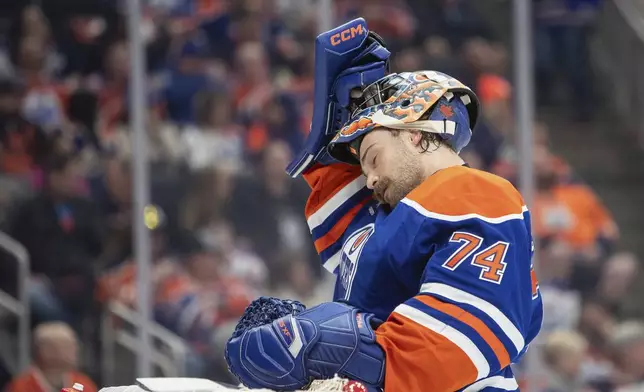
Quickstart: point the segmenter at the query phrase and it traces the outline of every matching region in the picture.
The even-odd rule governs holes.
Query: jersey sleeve
[[[305,212],[306,219],[317,251],[325,268],[332,273],[336,272],[340,262],[340,258],[344,235],[354,226],[363,221],[370,214],[369,210],[373,203],[372,193],[366,186],[366,180],[358,166],[339,163],[326,166],[317,164],[305,172],[303,176],[311,188],[311,193],[307,201]]]
[[[414,191],[395,208],[388,219],[404,221],[416,228],[406,227],[406,232],[415,234],[408,243],[396,238],[402,230],[393,231],[388,241],[392,243],[402,242],[414,250],[411,256],[426,255],[416,260],[390,253],[388,260],[401,279],[412,281],[422,275],[417,293],[397,307],[377,330],[377,341],[386,353],[385,390],[429,390],[439,392],[452,392],[492,376],[496,380],[501,371],[521,357],[528,343],[537,333],[541,324],[541,305],[531,264],[532,248],[528,211],[516,190],[509,184],[468,179],[460,184],[458,179],[439,188],[451,190],[449,195],[437,194],[430,189]]]

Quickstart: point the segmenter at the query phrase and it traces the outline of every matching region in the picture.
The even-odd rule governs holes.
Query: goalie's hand
[[[246,386],[252,388],[266,388],[280,390],[296,390],[304,388],[314,379],[330,379],[336,375],[361,382],[372,388],[382,387],[384,381],[385,361],[385,354],[375,341],[375,335],[371,322],[376,323],[373,315],[359,312],[358,309],[342,303],[328,302],[317,306],[296,315],[292,314],[277,319],[267,324],[251,327],[233,335],[226,345],[225,354],[230,371]]]

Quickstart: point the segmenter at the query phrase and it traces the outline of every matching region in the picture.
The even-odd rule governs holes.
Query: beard
[[[405,151],[397,162],[398,162],[392,173],[392,176],[382,177],[377,183],[374,189],[374,198],[382,204],[386,204],[393,208],[414,189],[420,185],[425,179],[422,168],[418,160],[413,158],[410,154]]]

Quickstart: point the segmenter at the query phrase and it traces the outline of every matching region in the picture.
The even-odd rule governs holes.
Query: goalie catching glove
[[[338,376],[364,383],[369,390],[380,390],[384,384],[385,354],[376,342],[374,329],[379,323],[372,314],[366,314],[351,306],[335,302],[324,303],[307,310],[298,302],[263,297],[250,304],[225,348],[225,355],[230,371],[247,387],[280,390],[296,390],[306,388],[314,379],[329,379]]]

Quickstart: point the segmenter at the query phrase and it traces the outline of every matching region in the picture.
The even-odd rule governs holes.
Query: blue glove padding
[[[314,107],[311,129],[302,149],[286,169],[289,176],[296,177],[316,162],[327,164],[335,161],[326,151],[326,146],[348,119],[350,114],[347,109],[351,89],[358,87],[366,87],[388,74],[390,52],[386,49],[381,38],[368,30],[367,24],[363,18],[358,18],[343,25],[321,34],[317,38],[315,44]]]
[[[372,314],[361,313],[357,308],[341,303],[329,302],[317,306],[296,315],[287,315],[267,324],[246,329],[241,335],[232,337],[226,345],[225,354],[229,368],[245,386],[252,388],[264,388],[280,390],[295,390],[304,388],[314,379],[329,379],[337,375],[348,379],[360,381],[370,388],[381,388],[384,382],[385,362],[384,352],[376,342],[374,330],[370,324],[376,322]]]

